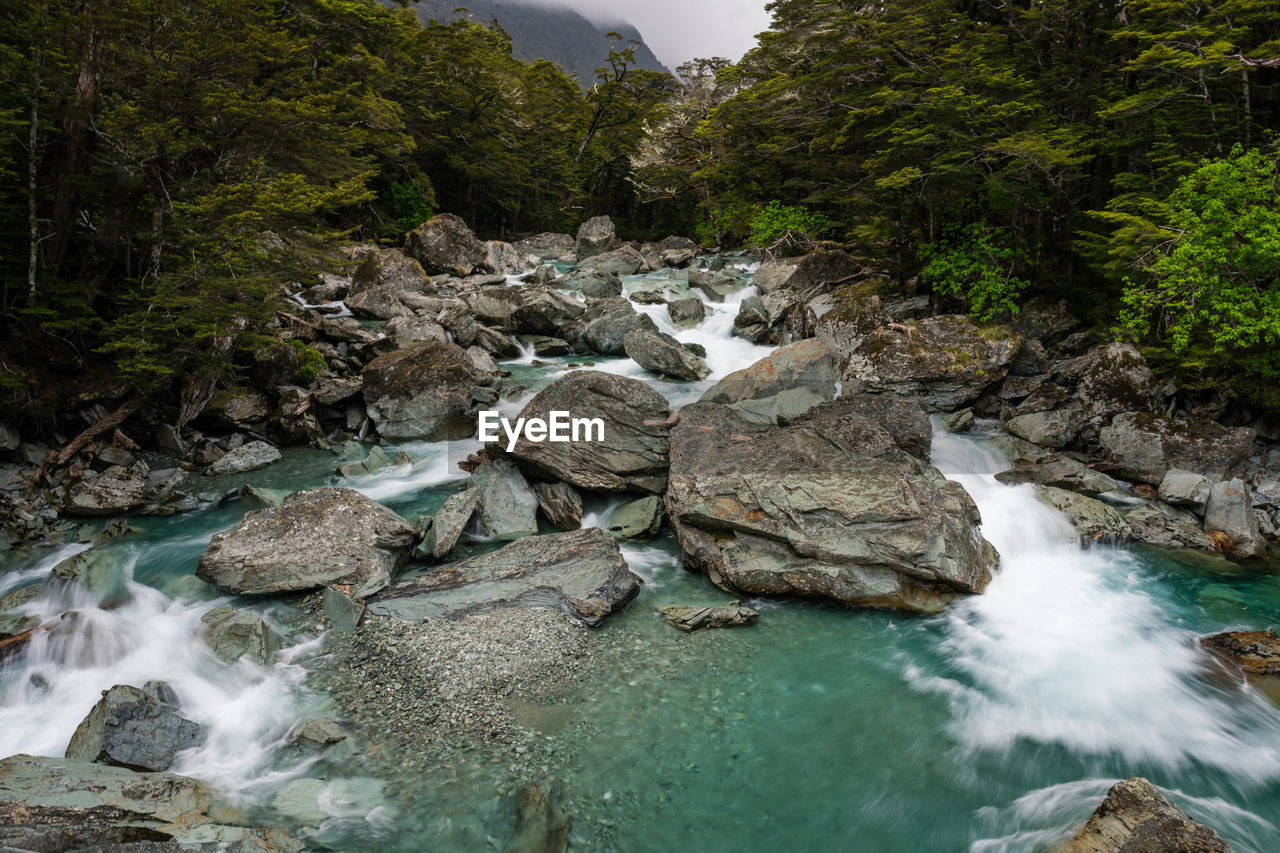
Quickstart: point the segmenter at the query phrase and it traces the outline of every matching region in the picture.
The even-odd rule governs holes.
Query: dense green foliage
[[[590,91],[548,61],[520,62],[503,30],[462,16],[423,25],[411,10],[367,0],[23,0],[0,13],[0,326],[4,341],[0,353],[10,385],[22,373],[31,387],[84,371],[150,388],[159,380],[199,378],[203,392],[279,309],[282,289],[334,264],[325,257],[348,239],[396,241],[437,210],[458,213],[486,238],[547,229],[569,230],[583,217],[607,211],[641,228],[629,161],[648,119],[673,90],[669,75],[635,68],[634,46],[601,34],[597,48],[609,59]]]
[[[1077,312],[1103,328],[1116,324],[1127,277],[1174,282],[1169,264],[1189,264],[1184,281],[1211,274],[1206,251],[1183,248],[1147,274],[1168,219],[1197,209],[1190,196],[1218,193],[1207,175],[1171,195],[1205,158],[1223,160],[1237,143],[1271,161],[1280,120],[1280,6],[1268,0],[1059,0],[1017,4],[984,0],[890,0],[873,4],[840,0],[774,0],[772,26],[739,64],[702,68],[682,102],[684,133],[664,139],[662,162],[641,169],[638,176],[653,195],[679,193],[721,240],[741,244],[751,239],[752,218],[741,213],[776,201],[821,212],[834,224],[830,236],[906,281],[918,275],[938,292],[964,294],[975,313],[991,315],[1015,306],[1020,294],[1065,297]],[[1231,293],[1246,305],[1226,321],[1232,338],[1253,347],[1269,320],[1265,289],[1256,283]],[[1244,350],[1204,339],[1198,348],[1223,376]],[[1153,331],[1186,336],[1165,319]],[[1266,243],[1244,238],[1254,252],[1273,253]]]

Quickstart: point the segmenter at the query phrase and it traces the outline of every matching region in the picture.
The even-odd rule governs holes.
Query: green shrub
[[[300,364],[295,373],[295,378],[304,385],[315,381],[328,366],[322,354],[302,341],[295,339],[290,339],[285,342],[296,350],[300,359]]]
[[[993,227],[983,220],[966,226],[945,228],[942,240],[919,246],[917,257],[924,264],[919,277],[937,294],[960,296],[964,299],[971,315],[980,321],[989,322],[1001,315],[1018,312],[1020,296],[1029,283],[1015,274],[1018,265],[1025,262],[1025,255],[1013,246],[1013,242],[1005,230]]]
[[[781,243],[800,248],[806,247],[822,237],[832,228],[832,222],[820,212],[812,211],[801,205],[785,205],[774,199],[761,209],[751,222],[750,237],[752,244],[761,248],[773,248]]]

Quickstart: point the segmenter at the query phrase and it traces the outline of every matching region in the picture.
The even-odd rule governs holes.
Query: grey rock
[[[670,605],[657,608],[658,612],[671,624],[683,631],[690,632],[707,628],[727,628],[754,625],[760,616],[758,612],[737,602],[724,606],[692,606]]]
[[[281,453],[277,448],[263,441],[256,440],[229,451],[206,469],[206,475],[232,474],[242,474],[265,467],[281,459]]]
[[[550,524],[560,530],[575,530],[581,526],[583,503],[581,496],[570,484],[558,481],[553,483],[534,483],[533,489],[537,497],[539,507]]]
[[[404,292],[423,292],[432,281],[420,263],[397,249],[385,249],[375,248],[366,253],[352,275],[351,284],[351,294],[377,289],[381,289],[393,294]]]
[[[667,308],[668,314],[673,324],[679,328],[689,328],[697,326],[705,319],[705,305],[701,300],[693,297],[668,302]]]
[[[542,285],[552,285],[556,280],[560,278],[560,273],[557,267],[552,264],[540,264],[534,271],[528,280],[535,284]]]
[[[690,287],[700,290],[713,302],[723,302],[727,296],[740,288],[742,284],[728,273],[717,271],[706,272],[692,269],[688,271],[688,280]]]
[[[795,272],[799,261],[795,259],[772,259],[761,263],[754,276],[752,282],[760,293],[769,293],[786,287],[789,280]]]
[[[612,534],[628,540],[640,540],[652,538],[660,529],[664,515],[662,501],[658,496],[649,496],[620,505],[612,512],[604,524],[605,529]]]
[[[16,428],[6,423],[0,421],[0,451],[7,452],[11,452],[17,450],[21,443],[21,438],[20,434]]]
[[[997,554],[978,532],[978,511],[964,489],[903,448],[871,414],[857,411],[857,402],[842,399],[820,406],[787,428],[761,427],[744,422],[724,406],[700,402],[684,409],[671,441],[671,476],[665,504],[688,567],[703,571],[720,587],[752,594],[813,597],[856,606],[935,612],[956,595],[982,592],[996,566]]]
[[[1209,552],[1216,551],[1214,543],[1193,515],[1180,513],[1172,507],[1158,503],[1147,504],[1123,513],[1134,540],[1161,547],[1175,549],[1191,549]]]
[[[342,723],[334,717],[322,717],[302,723],[290,733],[289,738],[290,742],[303,744],[318,748],[322,748],[348,739],[348,734]]]
[[[1036,486],[1036,497],[1043,503],[1061,512],[1075,529],[1083,545],[1090,545],[1096,542],[1119,544],[1129,541],[1131,537],[1131,530],[1120,511],[1110,505],[1091,497],[1051,486]]]
[[[489,327],[481,325],[477,327],[474,340],[475,344],[497,358],[511,358],[519,355],[519,349],[509,336]]]
[[[635,328],[625,334],[623,344],[625,353],[642,367],[656,374],[678,380],[695,381],[704,378],[711,372],[704,360],[688,352],[672,337],[664,333]]]
[[[576,248],[577,257],[580,261],[608,251],[614,247],[618,242],[614,223],[609,216],[595,216],[582,223],[577,233]]]
[[[1079,434],[1082,424],[1082,419],[1078,411],[1072,408],[1039,412],[1018,415],[1007,421],[1005,425],[1009,432],[1025,440],[1044,447],[1061,448],[1071,443]]]
[[[597,528],[569,532],[526,537],[493,552],[432,571],[420,577],[393,586],[369,601],[371,613],[414,621],[429,618],[454,617],[512,606],[552,607],[576,616],[589,626],[596,626],[612,613],[626,605],[638,592],[640,580],[628,570],[614,538]]]
[[[486,241],[485,245],[487,252],[483,268],[491,273],[505,275],[518,273],[523,269],[524,265],[519,253],[512,244],[502,241]]]
[[[124,685],[117,685],[103,692],[102,697],[72,735],[65,757],[72,760],[95,762],[146,772],[164,771],[171,767],[178,752],[202,745],[207,738],[207,728],[182,717],[174,707],[135,687]]]
[[[117,548],[105,548],[97,547],[84,551],[60,562],[53,567],[50,577],[64,583],[72,583],[90,592],[103,601],[122,601],[129,597],[125,560],[127,553]]]
[[[479,489],[469,488],[464,491],[450,496],[434,517],[428,540],[424,540],[424,545],[429,544],[433,559],[440,560],[450,553],[471,520],[479,506],[481,495]]]
[[[523,346],[532,346],[535,354],[546,357],[556,357],[569,354],[571,348],[567,341],[558,338],[542,335],[522,335],[519,339]]]
[[[465,349],[465,355],[478,384],[489,385],[503,374],[503,370],[498,367],[491,354],[482,347],[473,345]]]
[[[356,597],[364,597],[388,584],[393,573],[404,564],[417,538],[412,528],[391,510],[350,489],[323,488],[293,493],[279,507],[252,511],[233,529],[215,535],[197,566],[197,576],[231,593],[256,595],[308,590],[338,584],[352,586]]]
[[[472,482],[480,494],[479,517],[487,536],[499,540],[513,539],[537,533],[537,498],[513,461],[505,456],[481,463],[472,473]]]
[[[1122,475],[1158,486],[1171,468],[1200,474],[1215,482],[1242,470],[1252,452],[1254,432],[1250,429],[1229,430],[1212,421],[1201,418],[1172,418],[1145,412],[1131,412],[1117,415],[1110,425],[1100,430],[1099,441],[1110,452]]]
[[[417,439],[428,441],[456,440],[474,435],[477,421],[471,411],[471,393],[476,384],[476,377],[464,350],[457,345],[435,341],[425,341],[375,358],[363,370],[363,394],[369,415],[383,438],[391,441]]]
[[[563,326],[582,315],[587,307],[584,303],[564,293],[547,288],[525,287],[521,291],[519,304],[514,308],[510,316],[510,325],[516,333],[555,336]]]
[[[949,433],[961,433],[972,429],[975,424],[975,418],[972,408],[966,408],[942,417],[942,427]]]
[[[751,398],[728,404],[727,407],[732,410],[745,421],[755,424],[783,424],[793,421],[826,401],[823,397],[806,388],[799,387],[783,390],[772,396],[759,398]]]
[[[86,472],[80,479],[69,482],[66,488],[62,511],[67,515],[94,517],[125,515],[138,511],[146,505],[148,498],[148,472],[139,463],[127,469],[115,465],[102,474],[90,478],[90,472]]]
[[[542,232],[532,237],[517,241],[512,245],[520,256],[535,255],[541,259],[557,260],[575,251],[576,240],[569,235],[550,232]]]
[[[641,254],[635,249],[626,244],[615,249],[592,256],[584,260],[580,260],[577,266],[577,270],[585,272],[603,272],[616,276],[632,275],[649,269],[649,265]]]
[[[799,304],[799,299],[793,292],[785,290],[759,296],[751,296],[743,300],[734,321],[733,334],[760,344],[781,344],[793,339],[787,324]]]
[[[920,397],[929,411],[952,411],[977,399],[986,389],[1002,380],[1022,344],[1022,336],[1000,328],[979,326],[966,316],[944,315],[924,318],[899,328],[884,326],[871,333],[853,350],[843,376],[845,389]]]
[[[281,639],[258,615],[248,611],[238,610],[229,605],[221,605],[203,614],[197,634],[220,660],[233,663],[244,657],[264,667],[271,663],[282,644]]]
[[[1255,517],[1252,511],[1252,503],[1248,487],[1240,478],[1216,483],[1211,487],[1205,509],[1205,529],[1212,537],[1215,533],[1224,538],[1223,549],[1234,556],[1243,557],[1256,556],[1264,547]]]
[[[344,477],[351,477],[362,476],[379,471],[391,465],[391,460],[380,446],[374,445],[368,451],[364,458],[358,461],[346,463],[338,467],[338,473]]]
[[[584,490],[607,492],[632,492],[660,494],[666,486],[668,459],[668,439],[671,423],[667,400],[641,381],[596,371],[578,370],[565,375],[533,397],[521,412],[519,417],[548,419],[550,411],[567,411],[572,418],[601,419],[604,423],[604,441],[554,442],[531,442],[522,434],[511,453],[523,470],[537,478],[564,481]]]
[[[1172,804],[1148,780],[1138,777],[1133,777],[1116,783],[1109,791],[1106,798],[1082,828],[1061,849],[1062,853],[1175,853],[1231,853],[1232,848],[1210,828],[1194,821]]]
[[[705,402],[734,403],[745,400],[772,396],[789,389],[804,388],[826,400],[834,398],[838,372],[834,357],[827,347],[818,339],[809,339],[777,348],[767,356],[748,367],[734,372],[723,378],[704,393],[701,400]]]
[[[577,352],[617,356],[625,355],[624,341],[627,333],[636,328],[657,332],[657,327],[648,316],[637,312],[629,300],[619,297],[596,301],[580,316],[561,328],[559,333]]]
[[[448,342],[448,335],[444,327],[434,321],[415,315],[396,316],[383,326],[383,331],[394,344],[396,348],[402,348],[418,342],[430,340]]]
[[[113,466],[118,466],[126,468],[131,466],[137,461],[135,456],[123,448],[113,445],[108,445],[100,450],[95,456],[94,461],[95,468],[100,466],[104,470]]]
[[[484,264],[488,256],[488,249],[474,234],[459,217],[452,214],[440,214],[428,220],[406,235],[404,253],[418,261],[428,275],[445,274],[461,277],[469,275]]]
[[[348,594],[339,587],[325,587],[322,593],[322,608],[325,616],[333,630],[348,634],[355,633],[361,622],[366,609],[364,602]]]
[[[171,773],[139,774],[128,769],[62,758],[40,757],[18,754],[0,760],[0,847],[19,850],[106,850],[111,845],[133,845],[171,838],[211,820],[211,813],[227,819],[235,816],[235,811],[208,784]]]
[[[1174,506],[1184,506],[1199,514],[1203,514],[1210,494],[1211,484],[1208,478],[1191,471],[1174,468],[1167,471],[1159,486],[1158,492],[1160,499]]]
[[[1056,487],[1094,496],[1119,489],[1121,485],[1108,475],[1094,470],[1069,457],[1053,454],[1039,462],[1017,465],[1012,469],[996,474],[996,480],[1008,484],[1036,484]]]
[[[1054,366],[1054,376],[1060,384],[1075,384],[1074,405],[1086,419],[1097,417],[1109,417],[1122,412],[1153,411],[1160,400],[1159,386],[1138,350],[1133,345],[1125,343],[1107,343],[1094,348],[1081,357]]]

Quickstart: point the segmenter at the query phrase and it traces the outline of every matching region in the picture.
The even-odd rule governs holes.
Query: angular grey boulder
[[[1211,487],[1205,509],[1205,529],[1212,536],[1216,534],[1224,538],[1223,549],[1238,557],[1255,557],[1264,547],[1256,519],[1252,511],[1252,502],[1248,486],[1239,478],[1216,483]]]
[[[576,252],[579,261],[601,254],[613,248],[618,242],[614,223],[608,215],[601,215],[586,220],[579,228],[577,233]]]
[[[1146,779],[1132,776],[1113,785],[1103,802],[1071,840],[1061,847],[1061,853],[1198,853],[1231,853],[1232,849],[1213,829],[1194,821],[1170,802]]]
[[[484,265],[488,257],[488,247],[480,241],[462,219],[452,214],[440,214],[428,220],[406,235],[404,253],[418,261],[428,275],[445,274],[461,277],[469,275]]]
[[[471,473],[474,486],[479,492],[479,517],[487,536],[499,540],[513,539],[537,533],[537,498],[525,479],[512,460],[505,456],[482,463]]]
[[[1215,482],[1242,470],[1253,450],[1254,431],[1246,428],[1229,430],[1213,421],[1201,418],[1172,418],[1147,412],[1128,412],[1116,416],[1110,425],[1100,431],[1099,439],[1118,465],[1122,475],[1157,486],[1172,468],[1200,474]]]
[[[603,423],[603,440],[578,441],[562,442],[530,442],[523,432],[511,453],[523,470],[538,478],[564,481],[580,489],[605,492],[631,492],[660,494],[666,486],[668,459],[668,438],[672,421],[666,398],[641,381],[597,371],[577,370],[562,377],[533,397],[521,412],[519,417],[547,419],[551,411],[568,411],[571,418],[600,419]]]
[[[414,621],[430,618],[455,617],[513,606],[547,607],[565,611],[592,627],[629,602],[637,594],[641,580],[629,571],[614,539],[598,527],[570,532],[526,537],[493,552],[438,569],[395,586],[369,600],[369,609],[372,614]]]
[[[437,512],[423,545],[435,560],[443,559],[453,548],[471,520],[480,504],[481,496],[480,490],[472,487],[450,496]]]
[[[240,594],[259,595],[316,589],[322,586],[340,584],[351,586],[356,597],[364,597],[388,585],[392,574],[404,564],[417,538],[412,527],[393,511],[350,489],[323,488],[293,493],[277,507],[249,512],[235,528],[216,534],[198,564],[196,575],[226,591]]]
[[[704,359],[692,354],[673,338],[665,333],[633,328],[624,337],[623,344],[625,353],[643,368],[659,375],[677,380],[694,381],[704,378],[711,372]]]
[[[1194,472],[1175,468],[1167,471],[1159,486],[1158,492],[1160,499],[1174,506],[1184,506],[1201,515],[1204,513],[1212,485],[1208,478]]]
[[[548,521],[559,530],[575,530],[581,526],[583,503],[581,495],[569,484],[562,482],[537,483],[532,486],[537,497],[539,508]]]
[[[175,708],[138,688],[127,685],[117,685],[103,692],[102,697],[72,735],[64,757],[72,760],[96,762],[147,772],[163,771],[171,767],[178,752],[202,745],[207,738],[207,728],[182,717]]]
[[[427,441],[456,440],[472,436],[476,429],[476,419],[471,409],[471,396],[476,383],[476,376],[464,350],[455,344],[429,340],[379,356],[367,364],[363,371],[363,394],[369,415],[383,438],[389,440],[421,439]]]
[[[787,390],[804,387],[826,401],[834,398],[839,373],[834,357],[826,345],[816,339],[809,339],[777,348],[764,358],[747,367],[729,374],[706,391],[700,399],[705,402],[724,403],[735,403],[743,400],[770,397]]]
[[[719,587],[754,594],[811,597],[856,606],[933,612],[958,595],[982,592],[996,567],[997,554],[978,532],[979,514],[965,489],[899,445],[873,415],[842,399],[817,408],[788,427],[762,427],[744,422],[723,405],[700,403],[685,408],[672,435],[672,466],[666,504],[688,567],[704,571]]]
[[[695,297],[671,301],[667,306],[668,314],[673,324],[679,328],[689,328],[699,325],[705,318],[705,303]]]
[[[995,475],[998,481],[1008,484],[1034,484],[1052,486],[1094,496],[1121,488],[1120,484],[1108,475],[1094,470],[1071,458],[1054,454],[1043,462],[1021,465]]]
[[[661,526],[664,515],[662,501],[658,496],[650,496],[622,504],[615,509],[604,523],[604,528],[609,532],[624,539],[633,540],[648,539],[657,534]]]
[[[597,300],[578,317],[563,326],[559,333],[577,352],[620,356],[625,354],[624,340],[627,333],[634,329],[642,329],[657,333],[657,327],[648,315],[638,313],[628,299],[621,297]]]

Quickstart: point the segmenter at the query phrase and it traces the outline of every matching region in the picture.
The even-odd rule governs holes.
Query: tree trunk
[[[34,49],[28,144],[28,173],[27,177],[29,245],[27,278],[28,292],[28,305],[33,305],[36,299],[37,287],[39,232],[37,191],[38,187],[38,170],[37,166],[39,133],[39,107],[41,83],[41,68],[43,57],[43,50],[38,44]]]

